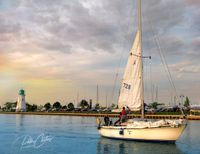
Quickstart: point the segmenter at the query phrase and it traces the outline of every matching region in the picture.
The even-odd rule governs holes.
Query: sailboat
[[[99,125],[98,128],[100,135],[104,137],[116,139],[131,140],[148,141],[152,141],[175,142],[180,136],[186,126],[186,121],[181,119],[175,120],[168,120],[164,119],[155,121],[151,121],[145,118],[144,107],[144,96],[143,73],[143,60],[144,56],[142,54],[142,32],[141,11],[141,0],[139,0],[138,6],[138,29],[136,33],[132,48],[129,55],[127,64],[122,82],[118,104],[119,109],[127,105],[132,111],[141,110],[141,119],[137,120],[132,119],[128,120],[125,124],[122,124],[118,126],[111,126]]]

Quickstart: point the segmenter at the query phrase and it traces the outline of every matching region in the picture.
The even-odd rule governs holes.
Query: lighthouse
[[[26,111],[26,107],[25,94],[25,90],[21,89],[20,88],[18,95],[17,105],[16,108],[16,112],[25,112]]]

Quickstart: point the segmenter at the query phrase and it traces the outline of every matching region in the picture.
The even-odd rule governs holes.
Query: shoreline
[[[0,114],[7,114],[24,115],[44,115],[61,116],[76,116],[93,117],[104,117],[106,116],[115,118],[119,117],[119,114],[111,113],[84,113],[78,112],[80,113],[66,112],[0,112]],[[196,120],[200,120],[200,116],[190,115],[185,116],[181,115],[152,115],[149,114],[145,115],[145,118],[150,119],[179,119]],[[139,118],[142,116],[139,114],[128,114],[128,118]]]

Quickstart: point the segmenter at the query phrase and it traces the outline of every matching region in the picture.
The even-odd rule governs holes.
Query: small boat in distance
[[[164,119],[155,121],[152,121],[145,119],[144,108],[144,102],[143,67],[143,60],[142,49],[142,33],[141,10],[141,0],[139,0],[138,15],[138,28],[133,45],[129,55],[127,64],[123,78],[120,93],[118,104],[119,109],[118,112],[123,108],[121,107],[127,106],[133,111],[140,110],[142,115],[141,118],[137,120],[131,119],[126,122],[116,126],[110,125],[107,126],[99,124],[98,130],[101,136],[114,139],[131,140],[148,141],[175,142],[179,137],[185,128],[186,126],[186,121],[181,119],[175,120],[168,120]]]

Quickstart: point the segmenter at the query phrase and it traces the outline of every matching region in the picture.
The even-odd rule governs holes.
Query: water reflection
[[[200,125],[199,121],[188,121],[188,124],[186,128],[181,136],[177,142],[176,142],[178,147],[184,151],[185,153],[192,154],[190,153],[194,154],[198,154],[200,153],[200,149],[199,145],[200,141],[199,133]]]
[[[101,153],[108,154],[112,153],[121,154],[127,154],[131,153],[138,154],[152,154],[150,153],[159,154],[180,154],[184,153],[175,145],[177,144],[165,143],[153,143],[130,141],[126,141],[109,139],[101,137],[98,142],[97,145],[97,154],[103,154]]]
[[[24,122],[25,116],[21,114],[17,115],[16,116],[16,126],[17,130],[21,130],[19,129],[22,128],[24,126]]]

